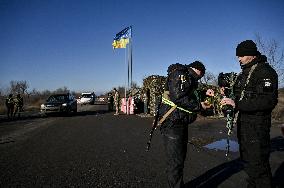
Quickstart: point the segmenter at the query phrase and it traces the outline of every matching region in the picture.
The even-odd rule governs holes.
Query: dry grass
[[[284,89],[280,89],[282,90],[279,90],[278,101],[278,103],[274,110],[273,109],[272,115],[272,119],[276,121],[284,122],[284,114],[283,116],[284,112]]]
[[[26,102],[26,104],[24,99],[24,108],[23,106],[24,111],[39,111],[40,109],[40,105],[46,101],[42,99],[38,99],[38,100]],[[5,105],[5,102],[4,97],[1,97],[0,100],[0,114],[2,114],[2,115],[7,113],[7,109]]]
[[[4,105],[1,104],[0,107],[0,114],[2,114],[6,113],[6,109]]]

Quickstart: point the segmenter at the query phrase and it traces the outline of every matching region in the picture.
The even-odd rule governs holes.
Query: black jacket
[[[242,66],[242,71],[239,76],[238,76],[234,86],[234,93],[235,97],[236,109],[242,113],[254,113],[261,112],[270,113],[276,105],[278,101],[278,76],[276,72],[269,64],[265,62],[266,57],[261,55],[251,62],[247,64]],[[251,68],[254,64],[258,64],[254,70],[251,75],[248,83],[245,89],[244,88]],[[241,93],[243,89],[245,90],[243,99],[240,102]]]
[[[168,67],[168,75],[167,80],[165,86],[165,90],[169,92],[169,96],[170,100],[178,106],[191,111],[198,111],[200,107],[199,102],[194,93],[198,86],[198,76],[193,70],[189,69],[185,66],[180,64],[174,64]],[[169,115],[168,119],[174,122],[180,122],[185,123],[189,122],[189,116],[195,115],[176,109]],[[167,112],[171,107],[166,104],[162,104],[160,110],[160,114],[161,116]],[[181,77],[182,76],[185,78],[181,79]]]

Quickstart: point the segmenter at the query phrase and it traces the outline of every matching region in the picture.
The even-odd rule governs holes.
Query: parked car
[[[80,98],[80,102],[79,102],[81,105],[86,104],[94,104],[96,96],[95,96],[94,92],[85,93],[87,92],[83,93],[82,93]]]
[[[57,113],[55,112],[64,113],[68,113],[72,112],[76,113],[77,111],[77,101],[73,95],[69,93],[65,93],[67,94],[56,94],[52,95],[48,98],[44,104],[42,104],[40,108],[42,113],[46,114],[51,113]]]

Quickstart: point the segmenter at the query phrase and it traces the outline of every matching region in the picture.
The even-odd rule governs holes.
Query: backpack
[[[188,110],[192,110],[197,108],[199,105],[198,101],[195,96],[194,92],[197,87],[197,81],[193,79],[193,78],[190,73],[187,66],[177,63],[178,64],[173,64],[169,66],[167,71],[168,73],[167,81],[165,87],[165,91],[166,89],[169,93],[169,99],[178,106],[184,108]],[[187,123],[191,120],[189,120],[189,115],[192,116],[195,114],[190,114],[186,112],[176,109],[175,109],[169,117],[170,120],[174,122]],[[162,107],[162,111],[165,112],[171,107],[163,105]]]

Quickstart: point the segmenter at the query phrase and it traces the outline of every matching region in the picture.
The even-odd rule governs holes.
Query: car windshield
[[[84,94],[80,97],[85,98],[92,98],[92,94]]]
[[[67,101],[67,96],[65,95],[54,95],[50,96],[47,100],[47,102],[63,102]]]

